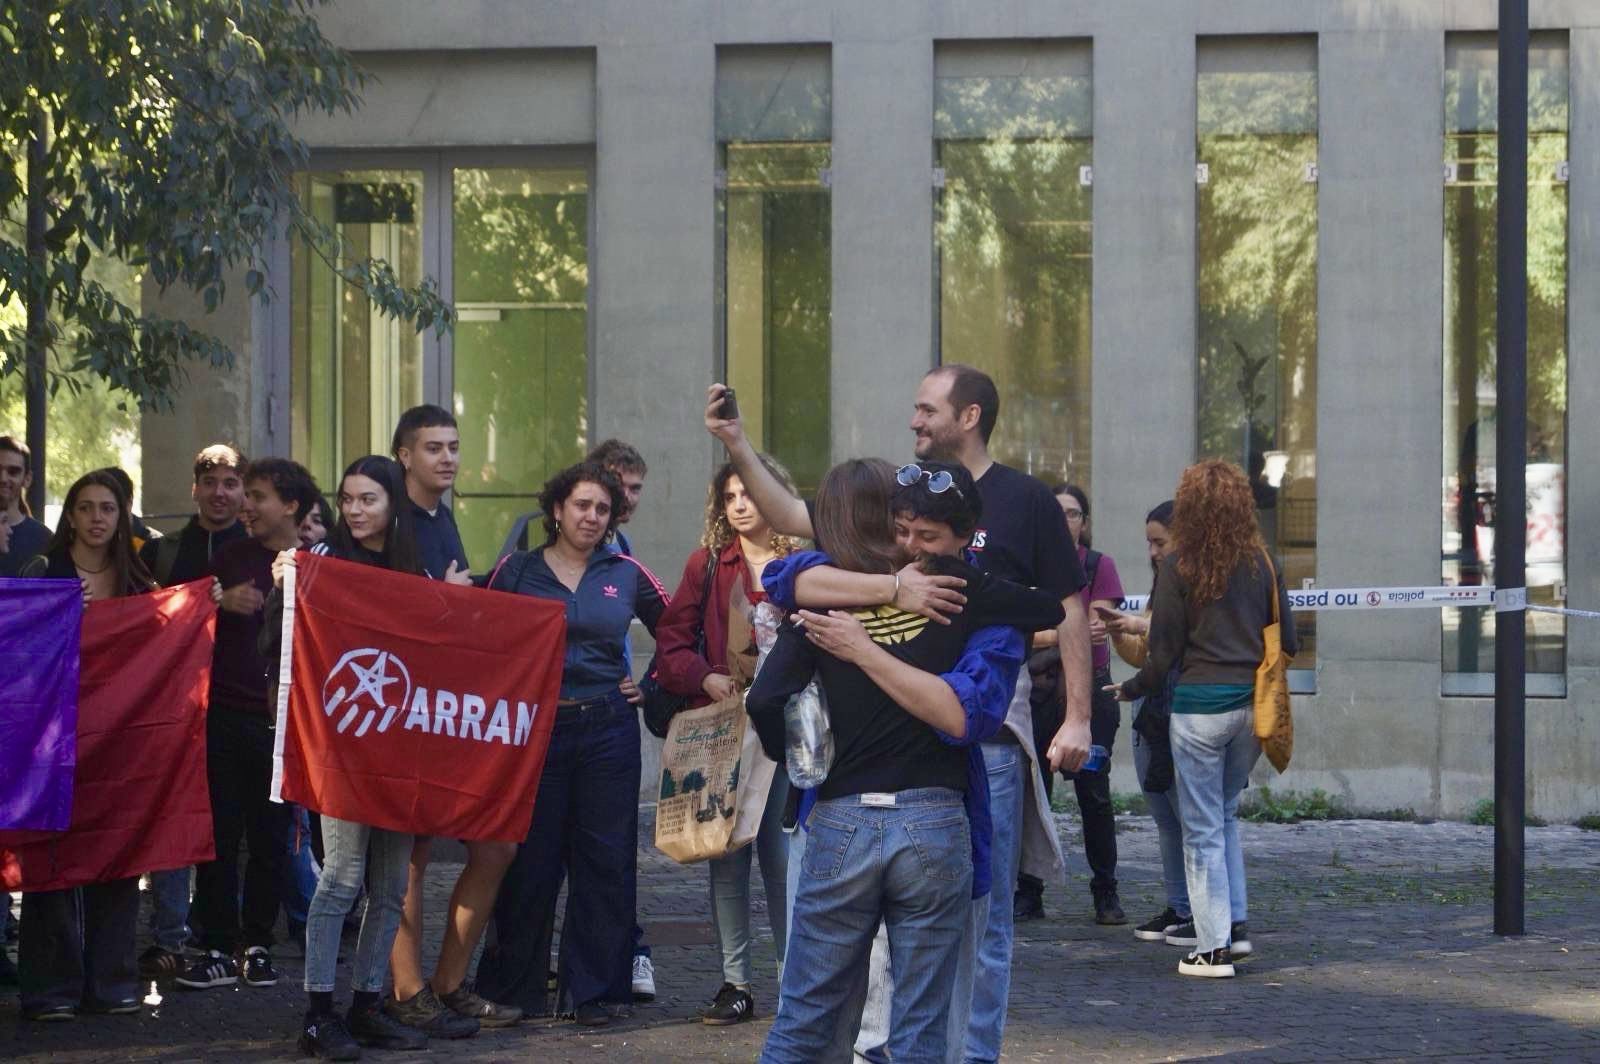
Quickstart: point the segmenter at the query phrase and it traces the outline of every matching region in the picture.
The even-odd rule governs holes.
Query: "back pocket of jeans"
[[[837,877],[841,872],[845,855],[856,830],[854,825],[834,821],[813,813],[806,826],[807,835],[803,860],[803,868],[808,877],[816,879],[829,879]]]
[[[905,828],[919,857],[925,874],[932,880],[958,881],[971,870],[972,855],[969,824],[964,813],[932,819],[906,823]]]

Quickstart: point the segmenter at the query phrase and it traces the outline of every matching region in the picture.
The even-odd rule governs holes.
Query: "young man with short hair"
[[[47,526],[32,516],[26,501],[26,492],[32,482],[31,453],[24,443],[10,435],[0,436],[0,577],[16,577],[26,563],[46,549],[51,533]]]
[[[245,460],[234,447],[218,443],[202,449],[194,458],[192,496],[197,510],[183,529],[173,535],[147,540],[138,555],[161,586],[169,587],[205,577],[215,553],[225,546],[249,536],[239,517],[245,490],[240,476]],[[141,976],[159,980],[178,975],[186,968],[182,953],[190,934],[190,869],[156,872],[149,875],[154,902],[151,917],[152,944],[139,958]]]
[[[307,469],[286,459],[268,458],[252,463],[242,471],[242,516],[250,537],[224,546],[211,558],[212,593],[219,606],[206,733],[207,769],[216,851],[215,860],[198,866],[193,907],[205,953],[175,979],[180,987],[197,990],[230,985],[273,986],[279,978],[270,956],[275,921],[289,876],[290,837],[294,827],[294,807],[269,800],[274,745],[274,708],[269,699],[271,665],[258,650],[265,598],[272,588],[271,564],[281,551],[297,547],[299,522],[319,493]],[[241,894],[238,855],[241,840],[249,847]]]
[[[401,922],[391,949],[390,963],[394,981],[393,994],[383,1003],[386,1014],[435,1038],[468,1038],[481,1027],[509,1027],[522,1019],[521,1010],[486,1000],[464,985],[467,969],[490,916],[499,885],[516,852],[515,844],[483,840],[466,841],[467,859],[451,894],[439,958],[431,982],[423,976],[421,954],[424,880],[431,857],[431,838],[418,836],[413,843],[408,886]],[[405,483],[421,560],[427,577],[457,584],[471,583],[468,559],[450,508],[442,499],[453,487],[459,468],[460,435],[455,417],[441,406],[426,404],[407,409],[400,417],[392,441],[392,454],[405,470]]]

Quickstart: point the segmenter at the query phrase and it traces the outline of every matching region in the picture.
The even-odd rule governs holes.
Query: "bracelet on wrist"
[[[898,596],[901,586],[901,580],[899,572],[897,571],[893,573],[893,588],[888,605],[892,606],[897,602]]]

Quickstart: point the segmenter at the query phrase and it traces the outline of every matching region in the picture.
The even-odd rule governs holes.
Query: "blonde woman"
[[[799,542],[775,533],[749,495],[731,462],[719,469],[709,487],[702,544],[685,562],[683,577],[657,629],[657,680],[665,689],[693,699],[691,706],[705,705],[738,693],[728,667],[729,654],[745,648],[729,648],[730,609],[737,594],[748,608],[766,599],[760,578],[768,562],[792,553]],[[712,920],[722,952],[724,981],[702,1016],[705,1025],[731,1026],[752,1019],[755,1007],[751,991],[750,874],[753,857],[759,857],[766,892],[768,916],[780,967],[785,953],[788,842],[781,825],[789,788],[787,778],[781,771],[775,776],[755,844],[709,862]],[[761,454],[760,461],[791,493],[795,488],[788,474],[774,459]]]

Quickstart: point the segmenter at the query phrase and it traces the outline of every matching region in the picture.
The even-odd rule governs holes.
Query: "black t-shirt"
[[[441,502],[432,513],[411,500],[414,534],[425,575],[433,579],[443,580],[451,562],[455,562],[458,571],[466,571],[469,567],[464,547],[450,507]]]
[[[892,793],[925,786],[967,791],[967,751],[942,739],[934,728],[905,711],[856,667],[817,650],[798,627],[786,622],[746,698],[746,707],[768,756],[781,763],[785,756],[784,708],[790,696],[804,688],[816,673],[827,697],[835,747],[834,762],[818,796],[825,799],[869,792]],[[945,626],[888,605],[853,611],[876,642],[900,660],[937,675],[951,671],[960,660],[971,635],[982,627],[1007,624],[1029,632],[1059,625],[1063,612],[1058,598],[994,578],[954,558],[938,558],[929,566],[932,571],[967,578],[967,607]]]
[[[248,534],[242,522],[237,520],[225,528],[212,532],[200,525],[197,517],[192,517],[182,530],[173,537],[148,540],[140,552],[140,558],[155,579],[165,588],[202,578],[206,575],[214,555],[224,546],[247,538]],[[175,551],[169,569],[163,574],[161,562],[164,554]]]
[[[1048,592],[1061,600],[1079,591],[1086,583],[1076,550],[1067,531],[1062,509],[1043,482],[1014,468],[995,462],[977,482],[984,511],[971,546],[981,569],[1004,579]]]

